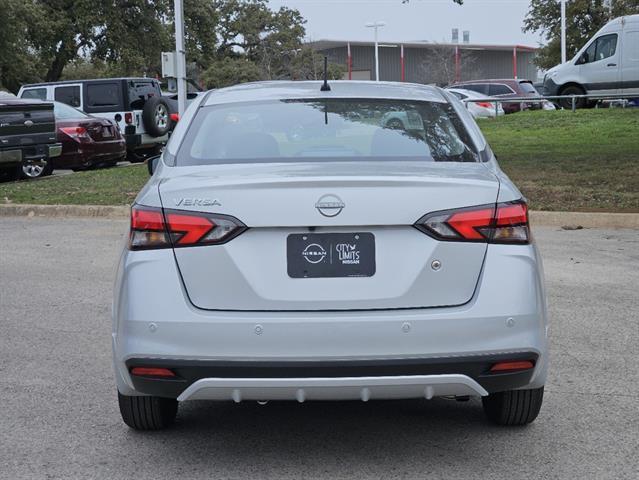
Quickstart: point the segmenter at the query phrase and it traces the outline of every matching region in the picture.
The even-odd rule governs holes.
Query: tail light
[[[197,246],[223,244],[245,231],[247,227],[238,220],[231,216],[174,210],[163,210],[158,208],[133,205],[131,213],[131,222],[129,248],[135,250],[188,247]]]
[[[60,127],[60,131],[70,137],[74,140],[80,142],[90,140],[90,137],[87,130],[83,127],[80,126],[76,127]]]
[[[530,235],[527,205],[522,201],[517,201],[451,210],[431,213],[419,220],[415,226],[423,232],[440,240],[453,241],[463,241],[489,243],[506,243],[525,244],[530,242]]]
[[[177,113],[172,113],[170,114],[170,118],[173,122],[177,123],[180,119],[180,115]]]
[[[495,107],[495,105],[490,103],[484,102],[477,102],[476,105],[483,108],[489,108],[494,109]]]
[[[132,112],[125,112],[124,116],[125,122],[128,126],[129,125],[133,123],[133,116]]]

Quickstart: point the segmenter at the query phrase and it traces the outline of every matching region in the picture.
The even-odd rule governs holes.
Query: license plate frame
[[[291,234],[287,236],[287,272],[290,278],[357,278],[374,276],[376,272],[376,247],[375,236],[369,232],[354,232],[350,233],[317,233]]]

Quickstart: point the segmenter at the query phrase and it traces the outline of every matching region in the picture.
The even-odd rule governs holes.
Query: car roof
[[[455,85],[473,84],[478,83],[505,83],[509,82],[514,83],[532,83],[532,81],[527,79],[521,78],[506,78],[502,79],[482,79],[459,82],[456,82]]]
[[[23,99],[7,95],[8,96],[0,95],[0,105],[20,105],[49,104],[53,103],[49,101],[42,101],[38,99]]]
[[[330,91],[320,91],[323,81],[272,81],[247,83],[211,91],[207,95],[203,105],[211,105],[271,100],[333,98],[356,98],[391,99],[438,102],[447,103],[448,101],[439,88],[420,84],[393,82],[356,81],[348,80],[338,81],[329,81]]]
[[[105,78],[87,79],[69,80],[53,82],[45,82],[28,84],[22,85],[22,88],[41,87],[52,85],[62,85],[68,84],[89,83],[97,82],[116,81],[130,81],[128,80],[137,81],[154,81],[159,83],[155,78],[141,77],[119,77],[117,78]]]
[[[462,94],[466,95],[472,98],[486,98],[486,95],[480,93],[472,90],[469,90],[462,88],[449,87],[445,89],[449,91],[464,93]]]

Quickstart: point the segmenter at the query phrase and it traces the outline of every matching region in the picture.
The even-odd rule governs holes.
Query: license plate
[[[106,138],[114,137],[113,136],[113,134],[110,128],[111,127],[104,127],[102,132],[102,136]]]
[[[307,234],[292,234],[287,237],[287,267],[288,275],[293,278],[361,277],[370,277],[374,275],[376,270],[375,255],[375,239],[373,233],[333,233],[319,234],[309,233]]]

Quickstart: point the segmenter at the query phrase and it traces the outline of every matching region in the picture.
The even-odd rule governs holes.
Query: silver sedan
[[[547,318],[541,261],[530,232],[526,200],[499,167],[491,150],[468,111],[451,93],[432,87],[399,83],[336,81],[321,89],[321,82],[272,82],[248,84],[209,92],[194,99],[177,126],[161,158],[153,162],[152,176],[133,204],[128,242],[120,258],[115,289],[112,342],[119,403],[124,423],[139,430],[161,429],[175,421],[179,403],[192,400],[269,401],[364,400],[480,396],[488,418],[499,424],[520,425],[533,421],[540,411],[547,368]]]

